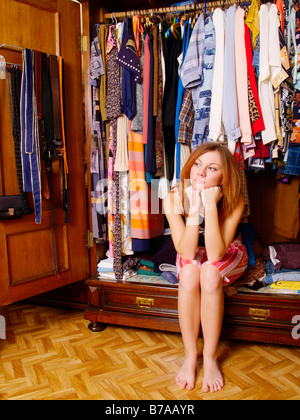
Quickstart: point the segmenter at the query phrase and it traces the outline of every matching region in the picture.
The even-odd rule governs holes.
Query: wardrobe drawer
[[[90,321],[89,328],[93,331],[100,331],[107,325],[119,325],[165,331],[180,332],[177,307],[178,287],[173,285],[150,285],[145,281],[139,284],[127,282],[107,281],[96,279],[88,279],[86,282],[89,287],[89,301],[90,305],[85,311],[85,319]],[[280,296],[239,292],[231,297],[225,297],[224,319],[222,333],[224,339],[234,339],[300,346],[300,338],[297,334],[299,330],[296,323],[300,314],[300,296]]]
[[[100,297],[100,305],[103,310],[120,311],[128,313],[143,314],[162,316],[177,317],[177,292],[175,289],[175,293],[170,293],[170,289],[164,290],[166,289],[158,287],[147,289],[147,287],[139,287],[139,289],[127,287],[111,287],[101,286]]]
[[[275,296],[267,297],[261,296],[256,296],[252,294],[242,295],[238,294],[226,300],[224,315],[224,322],[233,321],[240,324],[248,324],[267,325],[270,327],[282,326],[281,327],[291,328],[293,323],[292,322],[293,317],[300,314],[300,301],[298,297],[291,296],[290,298],[276,298]]]

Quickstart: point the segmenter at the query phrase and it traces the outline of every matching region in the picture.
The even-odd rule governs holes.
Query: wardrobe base
[[[178,320],[177,303],[178,289],[176,285],[162,284],[148,284],[146,280],[138,283],[129,281],[121,282],[110,280],[88,279],[86,283],[88,287],[89,306],[84,313],[84,318],[92,322],[88,327],[93,331],[101,331],[104,325],[118,325],[179,333],[180,329]],[[224,320],[222,330],[222,339],[235,339],[296,346],[300,346],[300,296],[263,294],[241,291],[230,297],[225,296]]]

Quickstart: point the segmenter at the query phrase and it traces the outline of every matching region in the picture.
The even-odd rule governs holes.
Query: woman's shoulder
[[[245,204],[245,200],[242,194],[239,194],[239,197],[237,203],[237,207],[243,207],[244,209]]]
[[[239,197],[237,198],[236,205],[233,210],[229,218],[236,218],[240,219],[242,216],[245,206],[245,202],[244,198],[242,194],[239,194]]]

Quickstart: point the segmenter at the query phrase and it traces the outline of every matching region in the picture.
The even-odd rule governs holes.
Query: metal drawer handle
[[[263,321],[267,320],[270,316],[270,310],[263,309],[249,308],[249,314],[253,320],[259,320]]]
[[[151,309],[154,305],[154,299],[150,298],[148,298],[136,297],[136,302],[138,306],[138,307],[143,308]]]

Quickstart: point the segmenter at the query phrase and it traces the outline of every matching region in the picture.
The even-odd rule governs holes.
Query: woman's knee
[[[206,264],[201,267],[200,276],[200,280],[201,290],[206,292],[209,293],[213,293],[223,288],[223,281],[222,276],[218,269],[214,266],[212,265]]]
[[[200,271],[198,267],[196,265],[192,264],[186,264],[181,270],[179,274],[179,288],[183,289],[188,292],[191,292],[195,290],[195,289],[199,289],[200,283]]]

